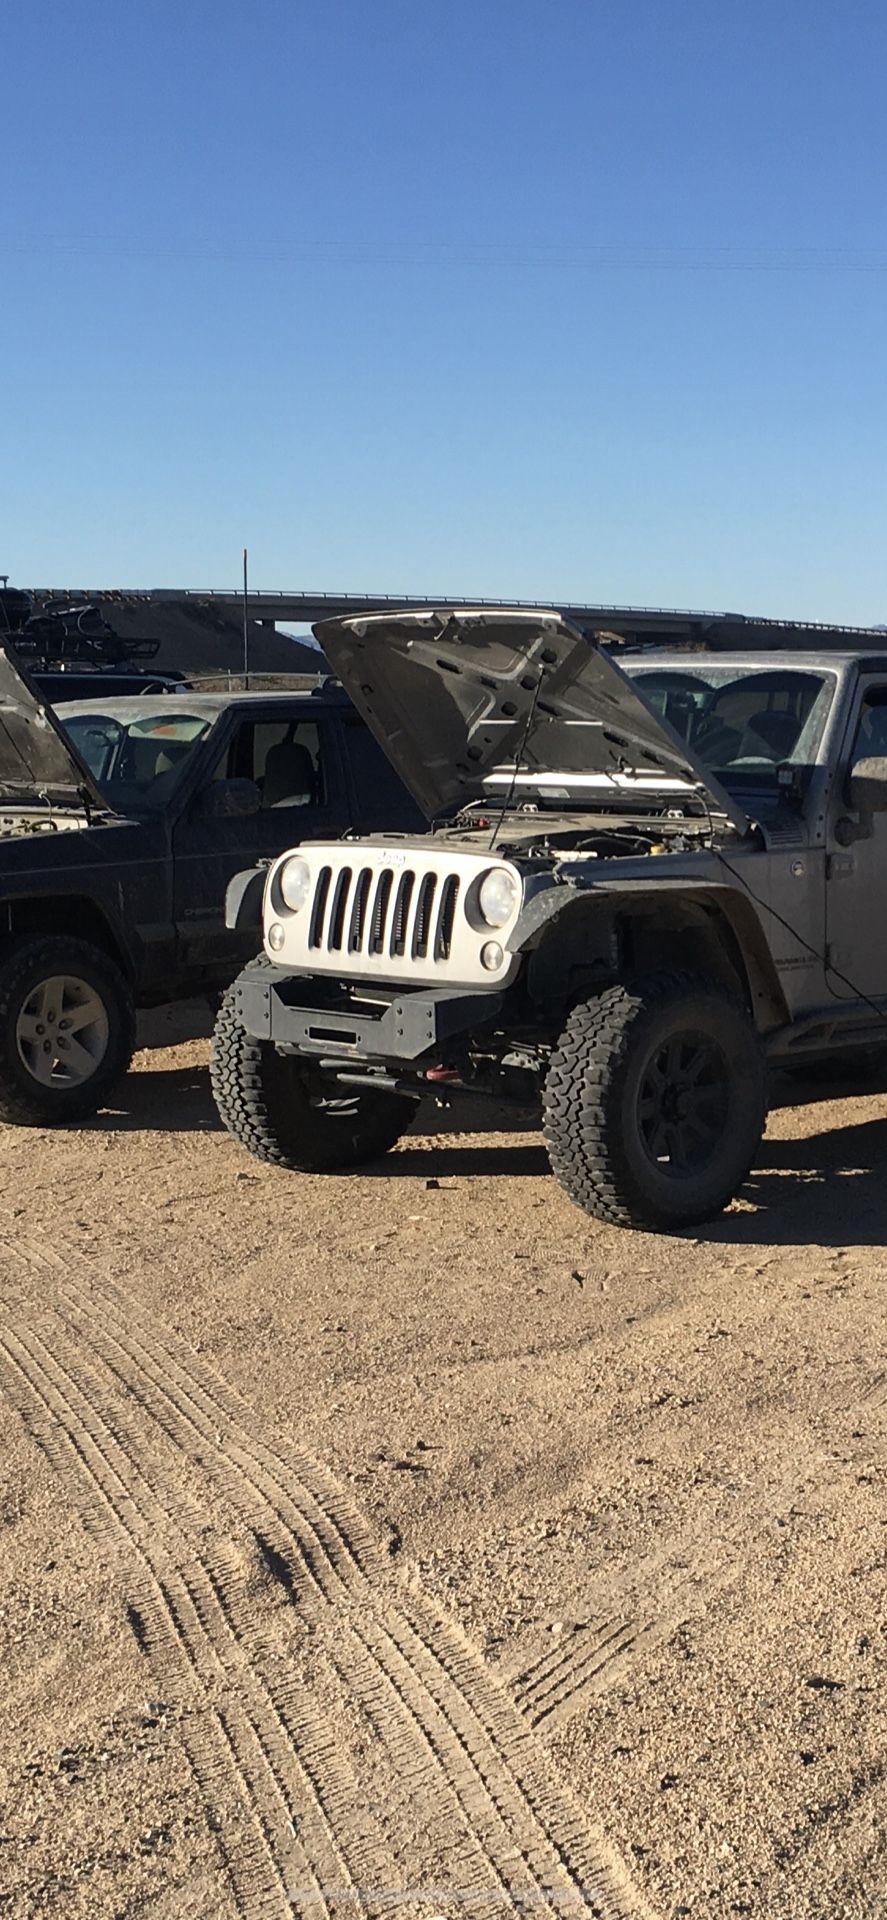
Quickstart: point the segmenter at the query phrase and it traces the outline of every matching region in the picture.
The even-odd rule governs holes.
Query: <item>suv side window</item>
[[[263,810],[281,807],[321,806],[326,802],[331,785],[328,767],[328,732],[313,719],[272,719],[241,722],[213,774],[213,780],[236,778],[252,780],[260,790]]]
[[[887,685],[868,688],[863,697],[856,734],[850,758],[851,766],[864,759],[873,758],[887,758]]]

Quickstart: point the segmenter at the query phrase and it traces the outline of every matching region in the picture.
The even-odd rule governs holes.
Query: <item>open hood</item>
[[[0,648],[0,803],[11,798],[37,803],[75,804],[85,798],[92,804],[107,810],[107,801],[96,785],[89,770],[51,712],[42,703],[38,692],[9,646]]]
[[[374,614],[324,621],[313,629],[331,665],[428,818],[473,800],[492,797],[487,777],[516,763],[529,775],[610,775],[625,792],[634,776],[643,780],[646,793],[657,774],[690,785],[711,810],[743,834],[749,825],[744,813],[608,655],[555,612],[468,609]]]

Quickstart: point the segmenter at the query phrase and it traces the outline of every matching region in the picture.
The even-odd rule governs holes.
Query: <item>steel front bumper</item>
[[[253,1037],[292,1051],[329,1058],[362,1059],[391,1063],[413,1061],[429,1053],[436,1061],[449,1042],[470,1030],[488,1025],[502,1007],[501,993],[460,992],[449,989],[412,991],[373,1007],[357,1006],[338,983],[293,974],[258,963],[241,974],[234,989],[242,1027]]]

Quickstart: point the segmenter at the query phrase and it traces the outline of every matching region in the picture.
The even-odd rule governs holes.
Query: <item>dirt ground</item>
[[[840,1920],[887,1915],[887,1712],[885,1706],[887,1335],[887,1093],[819,1100],[785,1083],[749,1193],[711,1230],[667,1240],[600,1227],[573,1209],[547,1172],[538,1133],[495,1112],[429,1110],[388,1160],[349,1178],[298,1178],[253,1163],[216,1125],[203,1039],[141,1052],[113,1110],[69,1135],[6,1130],[0,1140],[2,1327],[0,1913],[77,1920],[316,1914],[593,1913],[605,1920]]]

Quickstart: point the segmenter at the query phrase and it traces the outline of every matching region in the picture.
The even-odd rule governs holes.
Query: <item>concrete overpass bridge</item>
[[[887,651],[887,634],[884,629],[771,619],[728,612],[665,609],[656,607],[617,607],[547,598],[537,601],[470,596],[289,591],[249,590],[246,605],[253,639],[268,646],[278,627],[312,625],[326,618],[372,611],[462,607],[553,607],[588,634],[613,635],[626,642],[689,643],[712,648],[808,647],[869,644]],[[33,599],[43,607],[97,603],[114,626],[131,630],[137,624],[147,636],[153,619],[163,626],[175,611],[181,618],[231,632],[243,619],[243,591],[208,588],[76,589],[55,587],[31,589]]]

